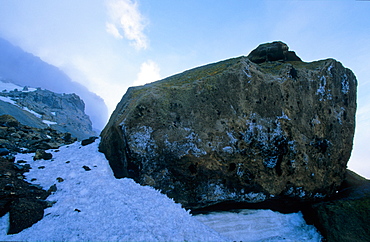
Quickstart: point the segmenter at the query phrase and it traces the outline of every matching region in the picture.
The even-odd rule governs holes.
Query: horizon
[[[149,0],[85,0],[77,1],[67,0],[62,2],[39,0],[12,1],[0,0],[2,21],[0,25],[0,36],[15,45],[64,71],[72,80],[85,86],[92,92],[102,97],[107,105],[109,116],[129,87],[152,82],[200,66],[239,56],[245,56],[260,44],[275,41],[282,41],[305,62],[330,58],[334,58],[353,71],[358,80],[357,99],[356,131],[351,159],[348,164],[350,169],[370,179],[370,151],[367,147],[367,141],[370,137],[370,71],[368,67],[370,56],[370,20],[367,16],[370,11],[370,2],[353,0],[329,1],[288,0],[284,1],[259,1],[255,0],[242,2],[236,0],[215,2],[210,0],[200,1],[173,2],[164,0],[154,2]]]

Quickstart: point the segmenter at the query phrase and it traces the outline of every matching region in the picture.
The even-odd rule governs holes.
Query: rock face
[[[85,106],[84,102],[75,94],[60,94],[45,90],[39,89],[32,91],[28,91],[26,87],[25,90],[20,90],[4,91],[0,93],[0,114],[8,114],[14,116],[20,122],[25,125],[38,128],[45,128],[50,127],[61,132],[68,132],[80,140],[96,135],[92,128],[92,124],[88,116],[84,113]]]
[[[63,145],[67,145],[73,143],[78,139],[71,137],[71,133],[61,133],[57,131],[50,128],[50,127],[43,129],[34,128],[29,126],[22,125],[18,120],[13,117],[9,115],[0,115],[0,147],[3,151],[8,150],[3,155],[19,153],[30,153],[35,152],[40,155],[38,155],[37,159],[41,158],[44,159],[48,157],[42,151],[49,149],[54,149],[58,148]]]
[[[193,69],[157,82],[138,87],[129,88],[118,105],[101,135],[100,149],[108,159],[116,177],[131,177],[141,184],[153,186],[188,208],[197,208],[225,201],[241,201],[255,203],[277,196],[302,200],[320,199],[335,192],[343,181],[352,146],[355,125],[356,95],[357,82],[353,73],[333,59],[305,63],[296,58],[285,58],[283,53],[288,53],[284,43],[278,45],[278,52],[282,49],[283,56],[274,57],[276,43],[262,45],[266,52],[264,61],[256,60],[255,56],[261,56],[257,50],[252,51],[249,57],[241,57],[227,60]]]
[[[370,234],[368,217],[370,217],[370,181],[363,178],[351,171],[347,170],[346,178],[339,193],[331,199],[333,200],[313,204],[307,208],[304,214],[308,219],[308,222],[313,224],[317,227],[328,242],[364,241],[370,241]]]

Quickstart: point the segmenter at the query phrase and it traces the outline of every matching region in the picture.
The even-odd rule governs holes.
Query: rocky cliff
[[[344,179],[347,163],[351,153],[355,124],[357,79],[352,72],[334,59],[321,60],[308,63],[304,62],[281,41],[260,46],[247,57],[243,56],[196,68],[145,86],[129,88],[118,105],[101,135],[100,149],[108,159],[116,177],[131,177],[141,184],[153,186],[182,204],[188,208],[197,208],[225,201],[261,202],[273,197],[282,197],[290,199],[309,200],[321,199],[335,193]]]
[[[92,124],[89,118],[85,113],[85,103],[75,94],[60,94],[41,89],[31,89],[26,88],[22,89],[4,90],[0,93],[0,115],[4,114],[8,114],[13,116],[24,125],[39,128],[43,128],[50,127],[61,132],[68,132],[80,140],[96,135],[92,128]]]

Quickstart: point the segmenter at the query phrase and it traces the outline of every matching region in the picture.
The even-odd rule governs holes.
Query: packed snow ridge
[[[7,241],[230,241],[234,240],[253,241],[320,241],[320,236],[313,226],[308,226],[304,221],[301,214],[291,214],[287,216],[267,210],[241,212],[224,215],[216,214],[193,216],[174,201],[153,188],[146,186],[141,186],[130,179],[115,179],[106,159],[103,154],[98,152],[99,140],[90,145],[82,146],[79,142],[50,151],[53,155],[53,160],[41,160],[33,161],[33,154],[18,154],[15,160],[26,160],[33,168],[26,174],[28,182],[37,183],[47,190],[51,186],[56,184],[57,190],[47,200],[57,202],[51,207],[46,209],[43,219],[29,228],[15,235],[6,235],[8,224],[8,214],[0,219],[0,241]]]

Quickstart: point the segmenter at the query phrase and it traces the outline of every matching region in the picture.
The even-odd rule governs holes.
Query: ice
[[[283,214],[269,210],[249,210],[245,209],[232,212],[215,212],[208,214],[194,216],[200,221],[214,229],[222,235],[235,241],[298,241],[313,241],[311,242],[321,241],[321,236],[316,230],[314,226],[307,225],[304,220],[301,213]]]

